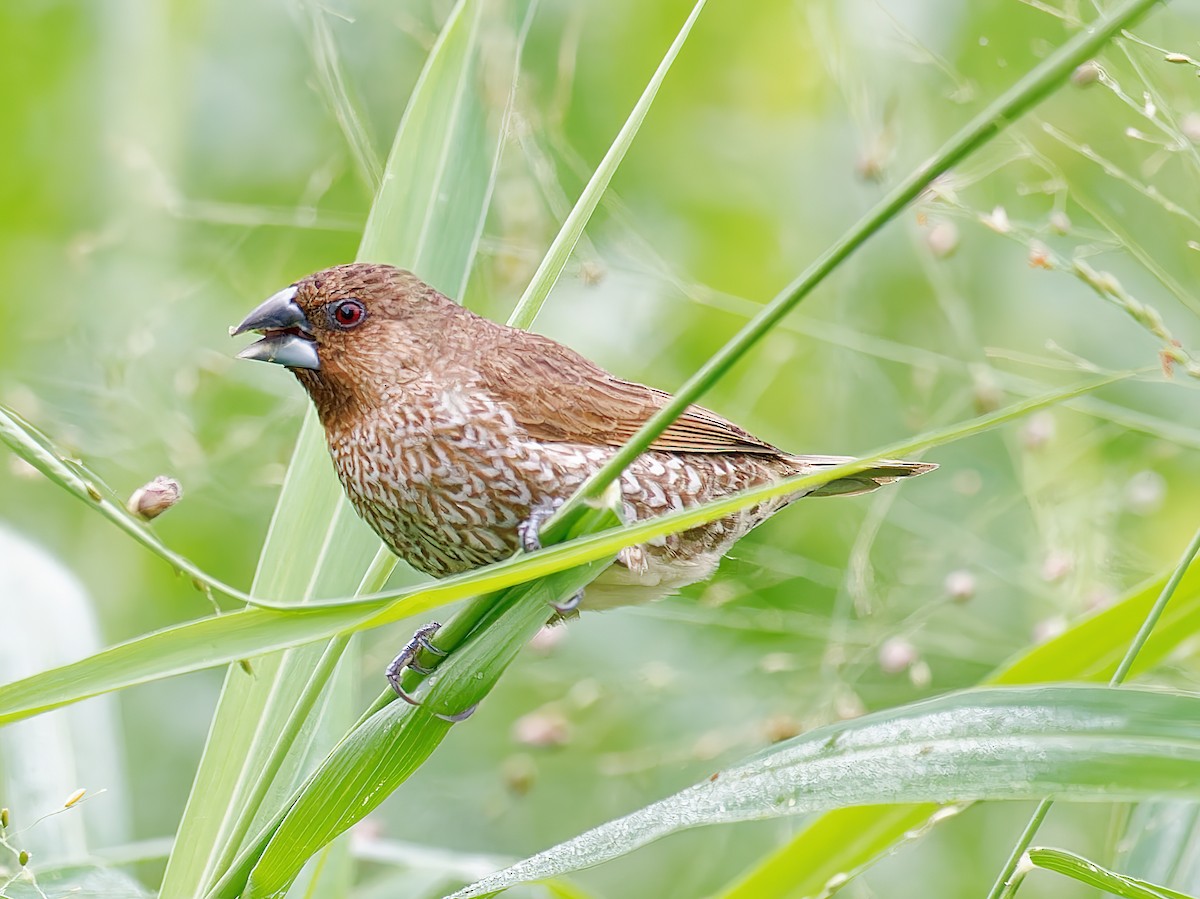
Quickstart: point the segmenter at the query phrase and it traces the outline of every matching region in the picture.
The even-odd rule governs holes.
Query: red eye
[[[337,327],[348,330],[360,324],[366,318],[366,310],[359,300],[349,299],[337,303],[332,310],[332,320]]]

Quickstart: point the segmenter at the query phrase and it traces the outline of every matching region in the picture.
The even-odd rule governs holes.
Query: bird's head
[[[403,369],[421,369],[435,346],[441,323],[464,310],[407,271],[383,264],[355,263],[326,269],[308,276],[269,297],[231,331],[231,336],[256,331],[263,337],[240,352],[238,357],[280,364],[292,370],[317,401],[319,394],[335,399],[343,395],[363,396],[372,386],[387,382]]]

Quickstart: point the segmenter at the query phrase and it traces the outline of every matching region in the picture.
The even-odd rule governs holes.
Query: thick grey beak
[[[264,337],[238,353],[239,358],[277,363],[287,367],[317,370],[321,367],[311,326],[300,307],[294,300],[297,290],[294,285],[273,295],[249,314],[241,324],[229,330],[232,337],[252,330],[262,333]]]

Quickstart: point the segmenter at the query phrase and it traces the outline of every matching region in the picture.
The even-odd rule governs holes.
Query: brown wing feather
[[[572,350],[542,335],[500,328],[495,351],[476,354],[479,376],[491,394],[505,397],[517,421],[536,439],[565,442],[618,446],[626,442],[646,420],[670,400],[669,393],[617,378]],[[713,453],[733,451],[781,455],[781,451],[706,408],[692,405],[651,444],[651,449],[663,451]]]

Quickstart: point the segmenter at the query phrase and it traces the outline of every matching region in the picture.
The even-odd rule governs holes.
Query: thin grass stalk
[[[101,693],[231,661],[248,654],[254,655],[387,624],[466,597],[519,584],[618,552],[624,547],[712,521],[773,495],[810,487],[867,465],[874,459],[918,451],[977,434],[1043,408],[1047,408],[1130,376],[1117,374],[1044,395],[917,439],[883,448],[880,452],[821,474],[800,476],[783,484],[768,485],[707,504],[578,539],[426,585],[381,591],[367,596],[312,602],[304,605],[255,608],[178,625],[110,648],[92,657],[0,687],[0,725]],[[157,676],[138,662],[141,658],[168,659]],[[181,659],[179,643],[194,644],[200,649]],[[287,636],[274,639],[270,636],[291,623],[297,626]],[[255,635],[252,645],[236,641],[242,631]],[[121,677],[114,676],[113,666],[126,666],[130,673]],[[227,654],[213,653],[212,646],[225,647]]]
[[[260,776],[230,830],[231,838],[224,846],[217,862],[216,870],[226,870],[232,865],[257,812],[279,773],[289,751],[321,694],[327,687],[352,637],[353,633],[341,633],[329,641],[289,714],[281,733],[262,766]],[[385,549],[381,549],[364,575],[357,593],[368,593],[382,589],[396,564],[396,558]]]
[[[596,498],[664,431],[845,260],[920,195],[937,178],[1004,131],[1007,125],[1035,106],[1061,84],[1073,70],[1100,50],[1113,36],[1136,21],[1160,0],[1127,0],[1100,24],[1077,34],[977,115],[927,161],[908,175],[718,351],[685,383],[662,409],[649,419],[614,456],[583,484],[542,531],[547,540],[553,541],[567,518],[585,501]]]
[[[1117,686],[1124,682],[1136,659],[1153,631],[1184,576],[1200,550],[1200,529],[1198,529],[1187,546],[1180,560],[1142,624],[1109,682],[1109,686]],[[1021,861],[1053,804],[1053,800],[1043,799],[1039,803],[1015,845],[1009,857],[988,894],[988,899],[999,899],[1015,895],[1022,878],[1015,876]]]
[[[697,0],[690,14],[673,41],[624,124],[571,210],[509,318],[509,326],[526,329],[531,326],[558,279],[566,263],[651,106],[663,81],[691,32],[693,26],[704,7],[706,0]]]
[[[1080,882],[1124,899],[1194,899],[1194,897],[1158,884],[1152,883],[1109,870],[1084,857],[1058,849],[1036,848],[1029,851],[1030,864],[1039,868],[1068,876]]]
[[[251,895],[271,895],[299,871],[309,852],[336,835],[389,795],[435,750],[452,726],[438,714],[455,714],[481,703],[524,644],[546,622],[551,602],[564,598],[608,565],[612,556],[489,596],[489,611],[483,627],[477,628],[454,655],[441,664],[420,707],[399,706],[378,717],[397,697],[389,690],[380,697],[225,871],[227,872],[207,895],[213,899],[233,899],[249,884]],[[613,507],[588,510],[601,524],[619,520]],[[586,518],[580,526],[592,526]]]

